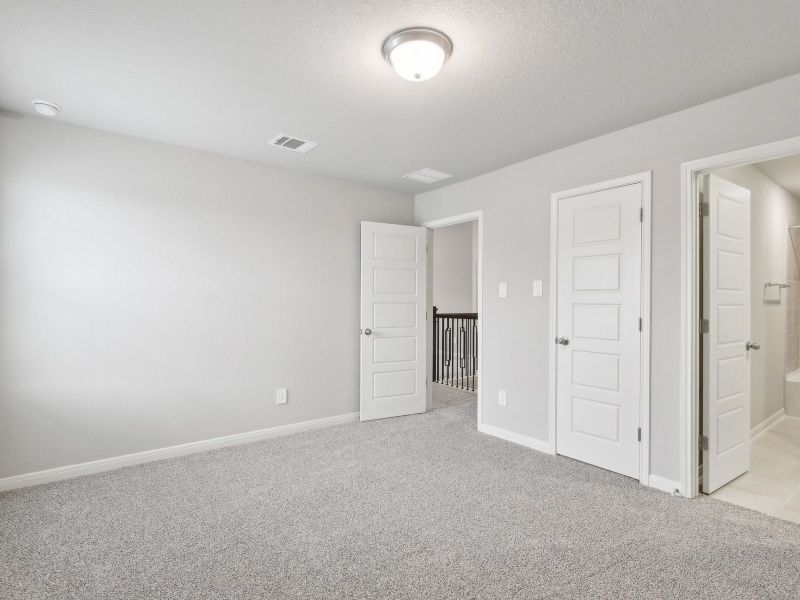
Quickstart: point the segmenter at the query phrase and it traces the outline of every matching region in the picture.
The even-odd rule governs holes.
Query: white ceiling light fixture
[[[31,102],[36,112],[44,116],[51,117],[55,117],[61,109],[61,107],[54,103],[45,100],[39,99],[35,99],[31,101]]]
[[[401,77],[407,80],[417,82],[429,80],[439,73],[444,63],[451,56],[453,49],[452,40],[444,33],[435,29],[423,27],[413,27],[399,30],[393,33],[383,42],[382,51],[383,56]]]

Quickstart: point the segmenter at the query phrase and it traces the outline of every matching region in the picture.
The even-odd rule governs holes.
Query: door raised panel
[[[742,445],[741,431],[743,427],[747,428],[747,424],[743,422],[745,417],[745,412],[741,407],[737,407],[729,411],[718,416],[717,421],[717,453],[720,454]]]
[[[600,256],[585,256],[573,258],[573,288],[575,292],[588,291],[614,291],[620,289],[620,259],[618,255],[604,255]]]
[[[374,313],[373,320],[374,328],[415,328],[416,324],[417,305],[412,303],[375,303],[373,309]]]
[[[730,358],[717,360],[717,400],[724,400],[732,396],[744,393],[745,389],[745,371],[746,367],[745,360],[740,356],[736,356]]]
[[[616,241],[620,239],[621,226],[620,217],[620,204],[577,210],[574,214],[574,226],[573,243],[577,245],[583,244]]]
[[[572,326],[573,338],[608,340],[619,340],[620,310],[620,305],[573,304],[573,321]]]
[[[619,406],[578,397],[572,397],[572,431],[614,442],[619,442]]]
[[[620,359],[619,355],[594,352],[579,351],[575,350],[572,355],[572,383],[577,385],[614,391],[619,391],[619,365]]]
[[[719,194],[718,200],[717,221],[717,234],[733,240],[741,241],[745,239],[747,223],[747,208],[742,202]]]
[[[416,294],[417,290],[417,271],[414,269],[398,269],[376,268],[373,271],[373,292],[377,294]]]
[[[744,286],[745,272],[745,257],[740,253],[731,252],[720,250],[717,254],[717,289],[723,291],[741,291]]]
[[[416,337],[409,336],[405,337],[386,338],[378,337],[373,337],[373,363],[399,362],[412,361],[416,360],[416,351],[417,341]]]
[[[392,397],[407,395],[412,395],[416,393],[416,383],[417,375],[416,368],[412,370],[387,372],[379,372],[373,373],[373,398]]]
[[[374,234],[373,259],[406,260],[417,261],[416,241],[413,237],[407,236],[399,236],[384,234]]]
[[[717,316],[718,320],[717,327],[717,343],[724,344],[738,342],[745,343],[744,322],[745,318],[744,311],[744,307],[740,305],[719,305],[717,311]]]

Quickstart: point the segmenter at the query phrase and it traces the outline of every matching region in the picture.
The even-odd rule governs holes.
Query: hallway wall
[[[442,312],[475,312],[477,308],[475,289],[476,281],[474,247],[473,241],[477,227],[477,220],[439,228],[433,230],[433,304]]]

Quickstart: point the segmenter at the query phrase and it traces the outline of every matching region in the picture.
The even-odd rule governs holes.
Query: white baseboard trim
[[[677,490],[680,495],[682,495],[680,483],[660,476],[651,474],[648,479],[648,486],[655,489],[668,493],[672,495]]]
[[[268,428],[140,452],[18,475],[0,478],[0,491],[12,490],[116,469],[129,466],[197,453],[220,448],[248,443],[289,434],[359,421],[359,413],[357,412]]]
[[[781,420],[785,417],[785,408],[780,409],[759,424],[755,427],[751,429],[751,439],[756,437],[767,429]]]
[[[538,451],[550,454],[554,454],[552,446],[549,442],[530,437],[493,426],[484,424],[480,424],[478,427],[479,432],[530,448]]]

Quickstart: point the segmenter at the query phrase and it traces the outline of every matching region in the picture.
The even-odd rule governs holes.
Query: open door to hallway
[[[427,376],[426,333],[427,275],[426,228],[382,223],[361,222],[361,270],[360,417],[362,421],[425,412],[427,405],[426,382]]]

